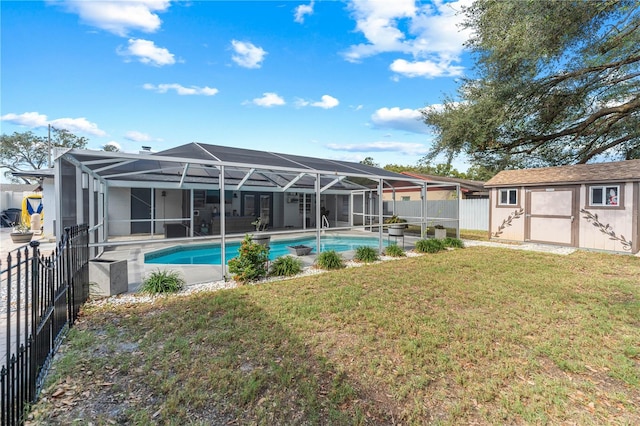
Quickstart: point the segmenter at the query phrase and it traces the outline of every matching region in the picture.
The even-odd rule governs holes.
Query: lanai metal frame
[[[420,189],[422,196],[422,216],[419,222],[423,236],[427,225],[428,213],[427,189],[436,186],[452,186],[451,182],[429,182],[364,164],[198,143],[191,143],[155,153],[149,152],[129,153],[71,149],[62,153],[56,158],[55,175],[55,191],[57,199],[56,234],[61,236],[63,227],[78,223],[88,223],[91,231],[91,246],[102,247],[115,244],[109,240],[109,223],[106,219],[110,201],[109,192],[116,188],[138,188],[191,190],[191,207],[193,211],[193,189],[217,189],[222,196],[226,190],[283,193],[293,191],[315,198],[315,234],[319,253],[322,228],[321,207],[321,194],[350,194],[350,223],[347,228],[358,228],[353,223],[354,194],[368,194],[378,217],[369,217],[369,223],[361,226],[377,226],[380,252],[383,248],[384,217],[382,192],[386,187],[396,191],[402,185]],[[220,217],[220,239],[223,266],[227,263],[224,257],[226,240],[225,223],[227,217],[223,213]]]

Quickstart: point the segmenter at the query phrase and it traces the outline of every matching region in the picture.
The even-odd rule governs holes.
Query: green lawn
[[[579,252],[566,256],[484,247],[472,247],[287,280],[183,297],[160,297],[155,302],[130,305],[88,305],[56,359],[41,401],[34,408],[34,423],[55,424],[196,424],[383,424],[640,424],[640,258],[629,256]]]

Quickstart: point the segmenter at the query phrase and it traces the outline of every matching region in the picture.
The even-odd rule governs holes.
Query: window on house
[[[409,196],[402,196],[401,199],[401,201],[411,201],[411,197]]]
[[[501,189],[499,193],[500,197],[499,198],[499,204],[502,205],[516,205],[518,204],[517,195],[517,189],[513,188],[515,189]]]
[[[590,186],[590,206],[617,206],[620,204],[619,195],[620,187],[617,185],[613,185],[609,186]]]

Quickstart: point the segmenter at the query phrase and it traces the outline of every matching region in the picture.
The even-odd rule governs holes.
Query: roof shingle
[[[518,185],[531,186],[542,184],[555,184],[608,182],[615,181],[640,181],[640,159],[614,162],[572,165],[566,166],[501,171],[487,182],[484,187],[494,187]]]

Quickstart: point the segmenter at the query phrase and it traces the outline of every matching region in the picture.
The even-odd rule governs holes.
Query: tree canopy
[[[530,167],[584,163],[606,159],[640,159],[640,8],[636,0],[572,1],[519,1],[477,0],[469,7],[464,9],[465,24],[474,34],[468,43],[476,62],[475,77],[463,79],[457,96],[448,96],[441,107],[428,107],[423,110],[423,120],[436,132],[436,140],[425,160],[433,159],[438,153],[445,152],[450,160],[460,154],[468,155],[472,163],[495,171],[507,168]]]
[[[411,172],[428,175],[448,177],[481,181],[486,181],[495,175],[494,171],[485,168],[477,165],[469,167],[466,172],[460,172],[450,164],[444,163],[440,163],[433,165],[421,161],[416,166],[410,166],[391,164],[384,166],[384,169],[390,171],[398,173],[405,172]]]
[[[39,136],[30,131],[19,133],[15,132],[11,135],[2,134],[0,137],[0,166],[9,169],[5,174],[12,180],[16,180],[11,173],[36,170],[48,167],[49,163],[49,142],[47,137]],[[51,144],[51,148],[57,147],[70,148],[82,148],[86,147],[88,140],[83,137],[79,137],[64,129],[58,129],[52,128]],[[22,180],[28,182],[27,178]]]

